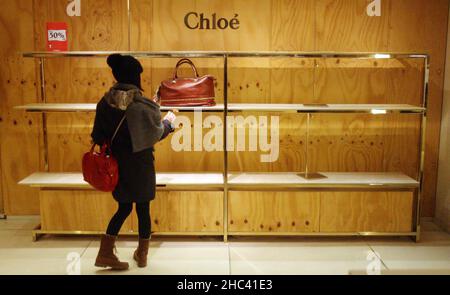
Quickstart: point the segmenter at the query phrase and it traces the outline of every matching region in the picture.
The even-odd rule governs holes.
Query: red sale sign
[[[47,23],[47,50],[50,51],[67,51],[68,49],[67,23],[56,22],[54,23]]]

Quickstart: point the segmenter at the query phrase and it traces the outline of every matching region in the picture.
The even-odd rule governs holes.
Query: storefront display
[[[380,55],[374,54],[278,52],[253,53],[227,52],[185,52],[173,53],[148,52],[139,54],[142,59],[166,56],[194,55],[199,59],[221,58],[223,75],[216,87],[223,87],[223,97],[215,98],[221,102],[214,106],[195,106],[183,105],[176,108],[188,116],[200,111],[223,116],[223,150],[212,153],[201,149],[196,150],[203,164],[210,160],[222,162],[221,169],[195,169],[199,162],[184,152],[170,154],[179,162],[169,166],[171,159],[160,154],[170,148],[170,142],[157,148],[156,159],[160,159],[157,177],[157,197],[152,205],[151,214],[156,235],[194,235],[233,236],[259,235],[306,236],[314,235],[347,236],[371,235],[420,237],[419,219],[422,175],[423,156],[424,124],[426,109],[425,98],[428,73],[428,56],[424,54],[398,54]],[[284,59],[294,66],[299,59],[299,71],[310,71],[309,61],[321,65],[312,69],[323,77],[352,70],[360,75],[385,77],[403,72],[396,80],[405,87],[411,85],[411,96],[406,97],[394,92],[390,98],[373,96],[352,101],[352,97],[342,97],[343,104],[335,104],[336,100],[325,98],[315,103],[306,97],[302,103],[261,103],[249,96],[246,102],[237,102],[229,81],[235,81],[242,70],[238,65],[246,58],[265,58]],[[34,174],[23,180],[21,184],[40,188],[41,226],[33,232],[35,236],[48,233],[92,234],[101,233],[114,205],[112,198],[108,193],[93,192],[91,187],[83,181],[81,173],[68,173],[49,171]],[[280,154],[275,163],[264,163],[244,149],[230,150],[230,116],[240,116],[244,125],[231,126],[251,133],[251,124],[245,125],[251,116],[267,115],[279,117]],[[61,112],[95,112],[94,104],[44,103],[18,107],[29,111],[54,116]],[[69,53],[64,58],[99,58],[109,53]],[[136,221],[131,218],[123,229],[123,234],[136,234]],[[58,55],[34,53],[24,55],[50,61]],[[294,72],[284,72],[286,82],[298,73]],[[411,143],[407,154],[400,148],[407,142]],[[321,178],[307,177],[320,172]],[[398,166],[405,161],[409,161],[410,165]]]

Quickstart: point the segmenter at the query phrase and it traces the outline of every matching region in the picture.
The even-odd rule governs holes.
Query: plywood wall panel
[[[424,214],[431,217],[433,210],[437,160],[439,126],[442,97],[444,54],[448,8],[448,0],[382,0],[382,17],[367,17],[366,12],[367,0],[315,0],[214,1],[196,0],[183,1],[151,0],[130,0],[131,18],[129,23],[126,0],[82,0],[82,17],[69,17],[65,14],[67,2],[54,0],[2,1],[0,32],[3,46],[0,51],[7,70],[0,70],[2,91],[10,91],[11,95],[0,104],[4,126],[14,126],[15,115],[9,112],[13,105],[37,101],[35,61],[23,59],[14,54],[20,50],[45,50],[45,22],[50,21],[66,21],[69,25],[70,50],[306,50],[329,51],[389,51],[428,52],[431,56],[430,91],[425,179]],[[378,61],[377,69],[368,71],[363,61],[353,65],[341,59],[340,64],[331,62],[327,71],[321,65],[321,60],[316,61],[319,66],[314,74],[315,63],[302,65],[301,61],[275,60],[266,61],[262,59],[256,62],[235,62],[236,70],[230,68],[229,101],[244,102],[251,100],[262,102],[376,102],[415,103],[420,102],[417,89],[422,72],[419,65],[412,61]],[[49,100],[56,102],[97,102],[114,81],[104,60],[72,60],[47,62],[47,87]],[[183,19],[188,10],[209,15],[215,12],[221,17],[231,18],[239,12],[240,30],[189,30],[184,26]],[[147,96],[151,96],[161,80],[169,77],[172,66],[169,60],[154,66],[151,61],[145,59],[143,84]],[[214,71],[215,62],[200,65],[201,70],[219,76],[217,90],[219,102],[223,96],[221,69]],[[399,155],[393,153],[382,169],[397,169],[406,159],[405,154]],[[255,169],[256,154],[235,159],[237,169],[244,167]],[[211,160],[198,156],[199,163],[188,161],[195,169],[217,169],[220,161],[204,166]],[[417,123],[406,120],[393,123],[392,135]],[[68,145],[72,144],[81,151],[75,137],[69,139]],[[189,158],[192,154],[187,153],[182,156],[176,156],[173,163],[182,158]],[[387,146],[398,146],[397,140],[391,143],[384,141]],[[157,152],[159,158],[170,158],[165,153]],[[159,162],[159,167],[170,169],[169,165]],[[297,160],[295,165],[288,161],[288,168],[298,167]],[[282,144],[297,140],[286,138]],[[2,166],[7,157],[3,153]],[[405,169],[413,171],[411,164]],[[18,208],[29,205],[17,204]],[[266,169],[279,169],[273,166]]]
[[[335,233],[344,232],[408,232],[412,231],[413,209],[413,192],[325,192],[321,194],[321,205],[320,232],[327,233],[331,232]]]
[[[209,127],[201,129],[194,127],[196,123],[195,124],[194,114],[190,113],[180,113],[179,116],[184,116],[191,122],[190,143],[190,151],[176,151],[173,147],[179,144],[179,140],[174,140],[174,134],[169,135],[167,138],[155,145],[155,166],[157,171],[164,172],[223,172],[223,149],[216,151],[206,152],[204,142],[201,142],[201,151],[196,151],[194,145],[194,132],[202,131],[204,136],[201,136],[202,141],[206,133],[210,131]],[[208,116],[217,116],[223,119],[223,113],[208,113],[210,112],[201,114],[203,119],[200,124],[202,124],[204,119]],[[223,125],[216,127],[222,130]],[[176,132],[181,132],[179,128]],[[186,139],[185,137],[181,141]]]
[[[383,170],[393,172],[401,172],[415,179],[418,179],[420,146],[421,116],[414,114],[391,114],[386,116],[383,122]]]
[[[209,1],[201,0],[197,1],[193,0],[184,1],[170,0],[153,0],[152,50],[248,50],[269,50],[271,33],[270,24],[270,16],[271,0],[257,0],[241,1],[237,0],[227,1],[213,0]],[[184,17],[189,12],[204,13],[204,15],[211,18],[213,13],[217,13],[217,18],[223,17],[229,20],[235,17],[236,12],[241,25],[239,30],[191,30],[184,25]]]
[[[35,0],[35,7],[34,11],[36,36],[36,48],[39,50],[45,50],[46,46],[46,22],[67,22],[68,28],[69,50],[77,51],[78,50],[104,50],[108,51],[115,50],[128,50],[128,12],[126,0],[83,0],[81,4],[81,16],[77,17],[69,17],[66,13],[67,1],[51,0]]]
[[[32,173],[38,171],[40,166],[39,149],[39,129],[37,128],[41,123],[40,118],[34,114],[15,114],[5,116],[5,123],[6,127],[2,133],[3,139],[1,143],[2,163],[1,161],[2,177],[2,189],[5,195],[4,203],[5,205],[5,212],[9,215],[18,215],[37,214],[39,210],[38,190],[18,185],[18,182]]]
[[[64,231],[92,231],[105,232],[111,218],[117,210],[117,205],[110,193],[105,193],[93,191],[75,191],[45,190],[40,192],[41,210],[41,226],[43,230]],[[120,232],[128,232],[132,230],[131,217],[128,217],[122,227]]]
[[[362,60],[345,58],[330,58],[328,59],[317,59],[317,64],[314,87],[315,102],[320,103],[336,103],[340,104],[353,103],[371,103],[380,104],[387,103],[388,84],[387,75],[389,71],[387,60],[366,59]]]
[[[229,58],[228,81],[228,97],[229,103],[269,103],[272,101],[271,96],[271,71],[270,67],[271,61],[269,58]]]
[[[387,69],[385,70],[387,87],[386,98],[387,103],[400,104],[408,104],[418,106],[423,106],[424,74],[424,59],[406,59],[400,59],[388,60],[387,65]]]
[[[383,117],[377,117],[368,115],[330,114],[317,114],[312,116],[308,150],[308,170],[313,171],[346,172],[376,172],[383,171]]]
[[[314,94],[314,102],[321,103],[360,103],[385,104],[383,103],[401,104],[422,105],[422,99],[424,80],[424,67],[422,59],[366,59],[362,60],[343,58],[331,58],[327,59],[318,59],[315,73]]]
[[[306,103],[312,101],[315,63],[313,59],[293,58],[230,58],[228,64],[229,64],[228,77],[228,98],[230,103]]]
[[[97,103],[115,82],[114,78],[106,62],[106,58],[79,58],[61,59],[47,59],[45,65],[46,77],[46,87],[47,103]],[[61,69],[67,69],[62,72]]]
[[[248,123],[246,123],[246,134],[245,151],[238,150],[238,132],[236,127],[234,133],[234,148],[229,150],[228,159],[228,167],[229,171],[240,172],[287,172],[296,171],[300,172],[304,171],[306,156],[305,152],[306,140],[306,115],[300,114],[272,113],[259,113],[245,112],[241,114],[245,120],[253,117],[257,120],[257,124],[261,123],[259,116],[266,116],[269,125],[273,121],[272,116],[278,117],[279,123],[279,147],[273,146],[273,152],[278,148],[278,157],[275,161],[263,162],[261,156],[271,154],[271,151],[262,151],[258,142],[258,152],[250,151],[249,146],[249,132]],[[268,137],[267,141],[271,144],[274,140],[271,135],[271,129],[269,128],[267,133]],[[257,134],[261,134],[259,130]],[[261,137],[265,141],[265,137]],[[272,152],[272,155],[276,154]]]
[[[319,232],[320,208],[320,193],[314,192],[263,192],[257,191],[253,192],[231,191],[229,194],[228,213],[229,219],[228,230],[234,232]]]
[[[19,54],[20,51],[34,50],[33,2],[28,0],[19,0],[17,1],[2,1],[0,12],[0,41],[2,45],[0,49],[0,62],[2,66],[0,70],[0,91],[2,95],[0,102],[0,115],[1,139],[0,143],[1,163],[1,183],[5,214],[9,215],[24,214],[38,214],[39,207],[38,190],[17,185],[17,182],[39,168],[39,136],[40,116],[12,110],[13,106],[29,103],[37,102],[35,61],[22,59]]]
[[[153,50],[152,38],[153,24],[153,0],[130,0],[130,51],[149,51]]]
[[[387,16],[389,12],[389,7],[382,4],[382,13],[383,17],[369,17],[366,12],[366,8],[369,2],[365,0],[319,0],[314,2],[315,6],[316,30],[316,36],[315,49],[321,51],[336,51],[369,52],[388,51],[389,18]]]
[[[317,1],[313,0],[277,0],[272,1],[271,12],[271,50],[278,51],[315,51],[315,46],[316,36],[315,32],[316,28],[316,18],[315,5]],[[265,23],[260,25],[266,25]]]
[[[87,152],[91,146],[91,133],[95,115],[92,113],[87,113],[63,114],[53,113],[48,115],[47,124],[49,159],[49,168],[51,172],[81,172],[81,161],[83,154]]]
[[[393,51],[417,52],[417,51],[430,53],[430,72],[429,99],[427,119],[426,152],[424,184],[424,191],[422,211],[423,216],[433,216],[435,204],[439,142],[442,103],[445,53],[445,49],[447,30],[447,23],[449,7],[449,1],[445,0],[428,1],[414,0],[389,0],[390,12],[390,30],[389,49]]]

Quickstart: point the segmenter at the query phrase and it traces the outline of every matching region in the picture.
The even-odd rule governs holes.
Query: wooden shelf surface
[[[79,188],[83,189],[91,188],[91,186],[83,180],[82,173],[55,173],[37,172],[19,182],[19,184],[35,187],[48,188]],[[158,186],[198,186],[223,187],[223,174],[219,173],[158,173],[156,177],[156,182]]]
[[[310,179],[306,179],[300,176],[296,173],[230,173],[228,180],[229,187],[260,187],[258,186],[291,187],[376,187],[380,186],[393,187],[415,188],[419,186],[419,182],[401,173],[380,172],[374,173],[371,172],[341,173],[322,172],[325,178]]]
[[[247,187],[260,187],[291,188],[302,187],[306,188],[335,187],[353,187],[357,188],[362,187],[373,187],[416,188],[419,186],[419,182],[401,173],[370,173],[358,172],[356,173],[321,173],[327,178],[313,179],[306,179],[295,173],[230,173],[228,179],[228,185],[230,188]],[[156,180],[158,186],[192,186],[200,188],[203,187],[224,187],[223,176],[221,173],[157,173]],[[84,181],[81,173],[55,173],[37,172],[19,182],[19,184],[35,187],[48,188],[82,188],[86,189],[91,188],[89,184]]]
[[[393,112],[416,113],[421,113],[425,111],[425,108],[406,104],[332,104],[322,105],[300,104],[253,104],[243,103],[241,104],[228,104],[228,111],[233,112],[248,111],[275,112],[326,113],[362,113],[381,114]],[[96,108],[96,104],[92,103],[38,103],[14,107],[17,109],[24,110],[30,112],[94,112]],[[195,111],[215,111],[219,112],[224,111],[224,104],[217,104],[216,106],[208,107],[180,107],[176,108],[170,107],[161,107],[161,111],[165,111],[175,109],[188,112]]]
[[[371,58],[382,59],[405,58],[428,58],[428,54],[424,53],[390,52],[336,52],[326,51],[322,52],[318,51],[307,52],[303,51],[72,51],[58,52],[37,51],[23,52],[22,57],[41,58],[82,57],[104,57],[116,53],[130,55],[137,57],[160,58],[202,57],[207,58],[222,58],[226,56],[231,57],[284,57],[307,58]]]

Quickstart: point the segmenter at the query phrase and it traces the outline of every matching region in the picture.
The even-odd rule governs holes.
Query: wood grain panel
[[[0,117],[1,139],[0,143],[1,163],[1,182],[5,214],[9,215],[26,214],[38,214],[39,207],[38,191],[17,185],[18,181],[35,171],[39,169],[39,138],[38,127],[41,121],[39,115],[32,115],[11,110],[13,107],[20,104],[37,102],[35,60],[23,60],[16,52],[30,50],[34,50],[33,29],[33,3],[29,0],[19,0],[17,1],[2,1],[0,12],[0,41],[2,45],[0,49],[0,62],[2,66],[0,70],[0,91],[2,95],[0,102]]]
[[[178,117],[184,116],[192,124],[189,132],[191,136],[190,145],[190,151],[177,151],[173,148],[180,143],[189,138],[187,135],[181,139],[174,132],[165,139],[155,145],[155,163],[156,171],[163,172],[202,172],[206,171],[211,172],[223,172],[223,144],[221,145],[221,149],[218,151],[205,152],[205,135],[211,130],[208,128],[198,128],[193,126],[200,126],[195,124],[194,114],[190,113],[180,113]],[[203,120],[209,116],[217,116],[221,118],[221,124],[213,127],[223,130],[223,113],[203,113],[202,116]],[[200,136],[202,145],[200,151],[195,151],[195,132],[199,132],[200,130],[204,136]],[[181,126],[175,131],[177,134],[181,134],[181,128],[186,128],[186,126],[181,127]],[[199,124],[203,124],[202,120]],[[221,135],[219,139],[223,139]]]
[[[423,59],[411,59],[406,58],[402,59],[388,60],[384,70],[386,74],[386,85],[387,90],[386,94],[386,102],[394,104],[398,103],[401,104],[408,104],[418,106],[423,106],[424,71],[425,67]]]
[[[206,1],[202,0],[198,1],[194,0],[181,1],[173,0],[153,0],[152,50],[159,50],[269,50],[271,31],[270,24],[271,0],[251,0],[245,1],[233,0],[229,1],[215,0]],[[237,30],[191,30],[184,25],[184,17],[189,12],[204,13],[205,17],[211,18],[213,13],[217,13],[217,18],[223,17],[230,20],[237,14],[240,22],[240,28]]]
[[[84,153],[90,149],[91,145],[91,133],[95,114],[91,113],[63,114],[53,113],[48,115],[49,165],[51,172],[76,172],[81,171],[81,159]],[[155,145],[155,166],[157,171],[162,172],[201,172],[205,171],[216,172],[221,172],[223,168],[223,152],[220,151],[216,152],[194,151],[194,128],[191,129],[191,152],[175,152],[172,147],[172,140],[173,134],[164,140]],[[188,116],[194,125],[194,119],[192,114],[183,113],[182,116]],[[218,115],[222,118],[221,114],[209,113],[204,113],[204,118],[208,115]],[[203,134],[207,133],[209,129],[203,128]]]
[[[367,59],[363,60],[343,58],[331,58],[327,59],[318,59],[314,83],[314,102],[319,103],[371,103],[375,104],[392,103],[422,105],[422,99],[424,79],[424,65],[422,59]]]
[[[304,103],[310,102],[313,96],[313,92],[314,70],[315,64],[313,59],[289,58],[229,58],[228,82],[228,94],[230,103]]]
[[[259,125],[261,122],[259,116],[267,116],[267,121],[269,125],[273,120],[271,116],[278,117],[279,123],[279,142],[278,146],[274,145],[278,143],[272,138],[270,125],[267,131],[268,137],[267,142],[272,143],[273,151],[278,148],[279,156],[274,162],[262,162],[261,156],[270,154],[272,152],[262,150],[260,144],[257,145],[257,151],[250,151],[249,144],[250,139],[249,135],[251,127],[246,122],[245,128],[239,127],[246,134],[245,151],[238,150],[238,143],[241,141],[238,139],[238,126],[234,127],[234,148],[229,150],[228,159],[228,170],[234,172],[281,172],[304,171],[306,156],[305,152],[306,138],[306,116],[301,114],[258,113],[247,112],[238,114],[247,120],[253,116]],[[261,129],[260,127],[257,134],[261,134]],[[260,137],[265,141],[265,136]]]
[[[0,185],[0,214],[5,214],[4,203],[3,186],[4,185]],[[0,183],[1,183],[3,179],[2,172],[2,158],[1,160],[2,154],[0,149]],[[0,143],[2,140],[2,131],[0,131]],[[0,122],[0,130],[2,129],[2,125]]]
[[[276,51],[314,51],[316,38],[315,34],[316,20],[315,5],[317,1],[313,0],[278,0],[272,1],[271,10],[271,50]],[[260,25],[266,25],[265,23]]]
[[[46,22],[66,22],[68,25],[68,30],[69,50],[77,51],[78,50],[107,50],[128,50],[128,21],[127,0],[83,0],[81,6],[81,17],[69,17],[66,13],[67,1],[51,0],[34,0],[34,6],[36,50],[46,50]]]
[[[63,114],[51,113],[53,114],[48,114],[47,124],[49,159],[49,166],[50,172],[77,172],[81,171],[81,162],[83,154],[87,152],[91,146],[91,135],[95,114],[93,113],[85,113]]]
[[[421,120],[421,116],[413,114],[408,115],[402,114],[390,114],[385,117],[383,128],[383,170],[391,172],[401,172],[415,179],[418,179],[420,143]]]
[[[8,139],[1,143],[2,164],[2,189],[5,195],[4,203],[5,205],[5,212],[9,215],[30,215],[39,213],[39,207],[38,190],[18,185],[17,183],[34,172],[38,171],[40,167],[39,146],[39,129],[37,128],[42,122],[37,114],[17,115],[5,117],[5,125],[8,125],[3,131],[3,136]]]
[[[383,3],[382,8],[382,13],[383,17],[368,17],[366,13],[366,8],[369,2],[365,0],[320,0],[315,1],[316,29],[316,41],[315,49],[325,51],[341,51],[382,52],[387,51],[388,47],[389,18],[383,16],[387,16],[389,12],[389,7]]]
[[[321,194],[320,225],[320,232],[333,232],[337,233],[342,232],[409,232],[412,230],[413,192],[324,192]]]
[[[420,132],[420,115],[390,114],[381,116],[365,115],[343,115],[317,114],[312,116],[312,122],[309,140],[308,157],[308,166],[311,171],[354,172],[401,172],[417,179]]]
[[[136,50],[296,50],[427,52],[431,55],[430,87],[425,175],[424,216],[433,216],[441,113],[445,39],[447,32],[448,0],[385,0],[382,4],[382,17],[369,17],[365,14],[368,0],[326,0],[202,1],[131,0],[131,49]],[[17,131],[14,122],[21,127],[27,120],[10,111],[13,105],[37,101],[34,61],[21,58],[15,54],[20,50],[45,49],[45,22],[50,21],[64,21],[69,23],[70,50],[128,50],[127,0],[82,0],[82,17],[69,18],[65,13],[66,2],[54,0],[19,0],[2,2],[0,30],[2,64],[7,64],[0,71],[0,89],[6,98],[0,102],[2,133],[3,140],[6,133],[24,136],[26,131]],[[306,101],[312,97],[312,102],[372,102],[415,103],[421,101],[417,91],[422,71],[416,61],[379,61],[375,70],[366,68],[364,62],[351,63],[341,59],[339,64],[328,63],[326,70],[319,59],[317,72],[312,74],[311,65],[294,63],[290,69],[290,61],[262,61],[235,66],[243,69],[230,70],[230,98],[238,102],[245,102],[249,100],[277,102]],[[96,102],[114,81],[103,59],[80,61],[53,61],[47,63],[48,96],[51,102]],[[188,10],[209,15],[216,11],[220,17],[232,18],[238,12],[242,29],[221,31],[190,30],[184,27],[183,19]],[[384,150],[391,150],[403,141],[403,146],[412,145],[415,137],[395,139],[392,135],[410,131],[416,123],[409,118],[401,121],[395,120],[384,123]],[[169,62],[158,69],[144,72],[144,87],[150,97],[160,80],[168,77],[171,67]],[[395,170],[409,162],[405,170],[412,171],[414,163],[406,161],[415,151],[392,153],[382,162],[383,169]],[[2,140],[2,167],[8,171],[19,161],[17,149],[19,138],[5,148]],[[238,169],[255,166],[255,158],[244,157]],[[13,201],[14,211],[19,212],[34,202]],[[11,195],[23,195],[23,201],[31,195],[16,187]],[[28,174],[38,166],[24,163],[21,169]],[[222,71],[214,72],[212,65],[206,64],[201,67],[219,77]],[[22,152],[38,146],[33,139]],[[11,184],[2,183],[2,188],[13,187],[16,180],[11,179]],[[192,154],[179,155],[170,165]],[[222,83],[218,82],[219,98],[223,96]],[[31,162],[38,161],[39,155],[28,156]],[[154,65],[146,59],[144,67],[148,69]],[[206,166],[187,161],[197,169]],[[208,164],[206,169],[217,169],[217,164]],[[172,158],[162,152],[158,158]],[[287,168],[297,167],[288,160]],[[158,165],[172,171],[168,164]],[[3,179],[8,178],[3,170]]]
[[[130,0],[130,51],[149,51],[153,50],[152,38],[153,32],[153,0]]]
[[[117,203],[109,193],[104,193],[93,191],[48,191],[44,190],[40,192],[41,210],[41,225],[43,230],[88,231],[106,231],[107,225],[117,209]],[[131,231],[131,219],[129,216],[121,228],[121,232],[127,232]]]
[[[418,51],[426,52],[430,54],[430,65],[429,102],[428,106],[427,121],[425,173],[424,178],[424,195],[422,201],[422,216],[434,216],[436,188],[440,129],[444,75],[445,51],[447,31],[447,25],[449,6],[449,1],[445,0],[428,1],[416,0],[389,0],[390,12],[389,49],[393,51],[403,51],[407,52]]]
[[[240,232],[319,232],[319,227],[320,193],[308,192],[241,192],[233,191],[229,193],[228,215],[229,219],[228,230]]]
[[[308,170],[313,171],[346,172],[374,172],[383,171],[384,142],[383,141],[383,116],[336,114],[317,114],[312,116],[308,152]]]
[[[59,58],[55,59],[47,59],[45,68],[46,74],[46,94],[48,103],[97,103],[115,82],[114,78],[111,71],[106,62],[106,58],[78,58],[62,59]]]
[[[269,103],[272,101],[271,96],[271,71],[270,66],[271,60],[267,58],[229,58],[228,81],[228,97],[229,103]]]
[[[151,209],[152,231],[157,232],[212,232],[223,233],[223,192],[207,192],[203,191],[193,192],[187,192],[173,191],[169,192],[158,191],[155,200],[151,202]],[[138,231],[138,223],[135,216],[133,221],[134,231]]]

